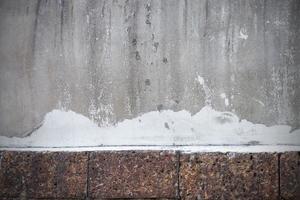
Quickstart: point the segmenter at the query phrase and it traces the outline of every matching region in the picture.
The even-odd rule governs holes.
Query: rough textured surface
[[[87,154],[83,153],[47,153],[40,156],[33,158],[32,162],[34,165],[32,169],[33,171],[29,180],[28,181],[29,196],[39,198],[44,198],[51,197],[62,198],[83,197],[86,195],[87,181]]]
[[[0,197],[16,197],[27,196],[27,191],[25,183],[25,181],[30,173],[31,164],[30,160],[32,156],[32,154],[30,153],[16,152],[1,152],[0,157]]]
[[[278,199],[278,195],[277,154],[230,154],[204,153],[202,154],[182,155],[180,161],[180,185],[181,197],[184,199],[247,199]]]
[[[100,125],[105,125],[157,109],[188,110],[195,113],[207,103],[211,103],[216,110],[229,110],[250,121],[271,124],[285,123],[295,126],[300,125],[300,89],[300,0],[253,0],[249,1],[239,0],[205,0],[201,1],[183,0],[174,1],[154,0],[78,0],[74,1],[66,0],[0,0],[0,135],[22,136],[43,120],[44,114],[55,108],[71,109],[96,121]],[[207,88],[203,88],[195,79],[197,74],[203,76]],[[219,96],[224,92],[228,101],[228,107],[225,100]]]
[[[110,152],[98,152],[90,154],[89,173],[89,195],[93,198],[175,198],[176,196],[177,183],[176,166],[176,154],[169,152]]]
[[[38,153],[16,152],[3,152],[1,157],[0,180],[0,196],[7,197],[45,198],[78,198],[86,196],[87,180],[87,153]]]
[[[300,199],[300,152],[291,152],[289,153],[284,153],[280,155],[280,185],[281,197],[286,200],[291,199]]]
[[[181,199],[278,199],[280,193],[282,199],[299,200],[300,167],[300,152],[292,152],[280,154],[262,153],[249,154],[219,153],[176,154],[172,152],[143,151],[97,152],[82,153],[60,152],[43,153],[31,152],[0,152],[0,199],[6,200],[39,199],[109,199],[114,198],[125,199],[177,199],[181,196]]]

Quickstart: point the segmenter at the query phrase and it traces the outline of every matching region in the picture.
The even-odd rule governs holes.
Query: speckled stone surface
[[[155,200],[153,199],[158,200],[175,200],[179,198],[124,198],[126,199],[120,198],[115,198],[118,200]],[[112,198],[99,198],[93,199],[89,198],[89,200],[112,200]]]
[[[280,155],[280,185],[281,197],[286,200],[288,199],[299,200],[300,198],[300,152],[291,152],[287,153],[284,153]]]
[[[0,198],[2,200],[88,200],[85,198],[32,198],[22,197],[14,198],[10,198],[2,197],[4,198]],[[91,200],[93,199],[88,199]]]
[[[0,155],[0,196],[1,198],[8,197],[15,197],[26,196],[26,186],[25,182],[28,178],[27,177],[30,172],[31,164],[30,159],[32,155],[31,153],[17,152],[1,152]]]
[[[205,199],[278,199],[280,194],[283,199],[300,199],[300,152],[291,152],[279,154],[265,153],[246,154],[236,153],[205,153],[187,154],[164,151],[131,151],[109,152],[26,152],[6,151],[0,153],[0,200],[45,199],[110,199],[114,198],[125,199],[148,199],[152,198],[159,199]]]
[[[88,153],[72,153],[60,152],[44,153],[22,152],[3,152],[1,160],[0,177],[0,197],[37,198],[80,198],[86,196],[87,180],[87,165]]]
[[[205,153],[200,154],[182,154],[180,160],[180,194],[182,199],[278,199],[278,193],[277,154],[237,154]]]
[[[130,151],[126,152],[94,152],[90,154],[89,171],[89,195],[93,198],[175,198],[177,193],[177,175],[176,171],[177,169],[176,154],[172,152],[139,152]]]

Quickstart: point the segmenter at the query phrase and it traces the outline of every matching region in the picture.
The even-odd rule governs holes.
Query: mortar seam
[[[90,174],[89,170],[90,160],[90,156],[91,152],[88,152],[87,155],[87,170],[86,185],[86,199],[89,199],[89,178]]]
[[[280,200],[281,198],[281,171],[280,167],[281,169],[280,163],[281,153],[278,153],[277,158],[278,159],[277,163],[278,167],[277,165],[278,180],[278,199]]]
[[[176,195],[176,199],[177,199],[181,200],[180,191],[180,151],[176,151],[176,160],[177,164],[176,164],[177,182]]]

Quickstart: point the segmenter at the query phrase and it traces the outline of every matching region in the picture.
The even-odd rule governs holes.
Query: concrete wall
[[[242,118],[269,125],[278,124],[288,124],[296,127],[300,125],[300,1],[296,0],[198,0],[101,0],[76,1],[36,0],[0,0],[0,135],[21,136],[39,123],[47,112],[55,108],[70,109],[83,114],[96,121],[103,126],[159,108],[178,110],[185,109],[195,113],[208,103],[218,110],[226,110],[234,112]],[[205,88],[195,80],[198,74],[205,79]],[[226,106],[225,99],[220,97],[222,93],[226,94],[228,105]]]

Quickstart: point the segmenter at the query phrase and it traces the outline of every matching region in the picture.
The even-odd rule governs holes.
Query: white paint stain
[[[224,101],[226,107],[229,106],[229,102],[228,98],[225,98]]]
[[[260,105],[264,107],[266,105],[261,101],[257,99],[253,98],[252,99],[256,102],[260,104]]]
[[[226,99],[226,94],[224,93],[222,93],[221,92],[220,97],[224,99],[225,97]]]
[[[278,20],[277,20],[273,22],[274,24],[274,25],[278,26],[285,25],[285,22]]]
[[[205,95],[205,104],[209,106],[211,106],[211,101],[212,93],[210,89],[206,84],[204,78],[199,75],[198,74],[196,79],[195,79],[203,88]]]
[[[241,29],[239,33],[239,38],[242,39],[247,40],[248,38],[248,37],[247,33],[245,29]]]
[[[224,103],[226,107],[229,106],[229,100],[226,95],[225,93],[221,93],[220,96],[223,100],[224,98]]]
[[[90,22],[90,20],[89,15],[86,15],[86,23],[89,24]]]
[[[196,81],[197,81],[201,84],[199,85],[204,85],[205,83],[203,77],[202,77],[198,75],[196,79]]]

